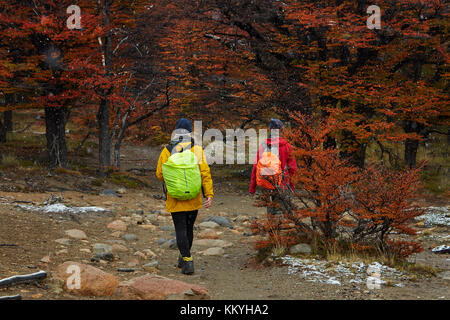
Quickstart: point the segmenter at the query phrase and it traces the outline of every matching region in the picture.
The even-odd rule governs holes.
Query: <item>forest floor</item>
[[[207,287],[210,299],[315,299],[449,299],[450,259],[448,254],[435,254],[430,249],[442,244],[449,244],[449,225],[445,223],[433,225],[432,221],[414,221],[415,226],[421,231],[417,238],[423,243],[425,250],[411,258],[424,270],[433,270],[434,275],[421,272],[413,273],[402,270],[382,269],[381,278],[386,282],[377,289],[369,289],[367,285],[367,263],[362,261],[322,261],[316,257],[302,256],[290,256],[269,266],[256,263],[255,237],[250,231],[251,220],[263,216],[266,209],[254,206],[255,198],[246,193],[248,182],[237,174],[226,174],[223,168],[212,168],[215,192],[214,205],[209,209],[200,209],[196,224],[195,240],[204,229],[199,225],[206,217],[217,216],[227,217],[234,227],[221,226],[212,230],[215,235],[226,244],[223,252],[213,256],[204,254],[206,247],[199,246],[194,239],[193,253],[195,264],[195,275],[182,275],[176,265],[178,251],[160,243],[162,239],[174,239],[171,217],[164,209],[164,200],[160,199],[162,184],[153,176],[159,149],[130,146],[123,146],[122,170],[131,172],[127,181],[142,183],[139,188],[115,184],[108,180],[103,181],[91,175],[67,171],[49,175],[33,169],[2,170],[0,181],[0,244],[9,244],[13,246],[0,246],[0,278],[46,270],[50,276],[41,284],[26,284],[0,289],[0,296],[19,294],[25,299],[97,299],[93,297],[77,297],[60,290],[51,278],[57,266],[67,261],[91,264],[118,277],[121,282],[147,273],[143,266],[148,262],[136,254],[148,248],[156,254],[157,272],[161,276]],[[65,213],[47,212],[43,204],[51,195],[62,196],[62,204],[68,207],[96,206],[107,210],[100,212],[93,211],[77,214],[75,219]],[[124,246],[125,250],[115,254],[114,261],[91,262],[94,243],[115,243]],[[422,206],[441,208],[443,220],[448,221],[449,203],[444,199],[417,199]],[[122,220],[128,225],[125,233],[137,235],[137,239],[133,241],[122,240],[123,232],[114,232],[106,227],[113,220]],[[72,229],[82,230],[86,235],[86,240],[54,241],[69,238],[65,232]],[[133,273],[117,272],[122,267],[133,267]],[[111,195],[102,195],[100,191],[110,189],[119,193]]]

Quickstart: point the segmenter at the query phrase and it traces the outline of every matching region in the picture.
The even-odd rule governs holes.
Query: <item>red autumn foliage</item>
[[[414,218],[423,214],[423,210],[410,204],[411,199],[417,196],[420,168],[397,172],[373,165],[363,169],[356,167],[345,160],[340,159],[336,149],[324,148],[324,144],[335,123],[327,121],[315,121],[297,115],[295,127],[285,134],[292,144],[294,156],[298,163],[298,170],[293,179],[296,185],[296,191],[291,191],[279,188],[271,195],[276,194],[275,201],[270,201],[268,192],[263,193],[260,205],[277,206],[284,212],[281,216],[269,216],[254,223],[253,230],[267,237],[256,245],[259,249],[270,245],[287,246],[306,238],[310,240],[317,237],[327,245],[332,245],[339,241],[349,242],[355,248],[362,250],[376,249],[387,255],[399,255],[404,256],[422,250],[417,243],[409,241],[404,238],[416,232],[407,224]]]

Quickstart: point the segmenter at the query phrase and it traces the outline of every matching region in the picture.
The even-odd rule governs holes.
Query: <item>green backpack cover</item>
[[[169,195],[176,199],[183,200],[189,200],[195,198],[201,190],[202,182],[197,158],[195,154],[188,149],[180,152],[174,153],[169,157],[167,162],[162,165],[162,173]]]

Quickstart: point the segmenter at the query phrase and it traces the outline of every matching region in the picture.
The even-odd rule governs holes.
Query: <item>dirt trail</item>
[[[56,195],[62,195],[64,204],[68,206],[98,206],[109,210],[105,212],[79,214],[79,223],[65,214],[30,211],[22,205],[41,205],[52,193],[40,193],[0,192],[0,243],[17,245],[0,247],[0,278],[29,273],[42,269],[52,273],[59,264],[69,260],[90,263],[93,244],[121,239],[122,234],[115,234],[106,228],[107,223],[120,218],[129,224],[127,233],[135,234],[139,240],[123,244],[128,248],[128,252],[118,254],[113,262],[94,262],[95,266],[124,280],[148,273],[141,267],[145,262],[134,256],[135,252],[150,249],[157,254],[159,275],[206,286],[212,299],[449,299],[449,281],[439,277],[405,278],[396,279],[395,284],[401,283],[401,287],[392,284],[382,285],[380,289],[368,290],[366,283],[343,281],[339,285],[316,281],[312,276],[305,276],[302,269],[295,270],[285,265],[262,266],[254,263],[255,250],[253,246],[255,239],[250,233],[250,219],[264,215],[265,209],[253,206],[255,200],[244,191],[232,190],[227,179],[217,179],[215,186],[216,193],[213,208],[200,210],[195,235],[196,240],[201,230],[198,226],[204,218],[217,215],[226,217],[233,222],[234,228],[221,227],[215,230],[219,238],[233,245],[224,249],[224,254],[216,256],[207,256],[200,253],[205,249],[194,245],[193,252],[196,270],[193,276],[182,275],[175,265],[179,251],[159,246],[158,239],[174,239],[171,217],[164,209],[164,201],[155,198],[160,192],[159,182],[151,175],[142,177],[150,186],[141,190],[126,189],[120,197],[100,196],[97,191],[64,191]],[[22,285],[0,290],[0,296],[20,294],[26,299],[81,299],[59,291],[50,278],[41,285]],[[416,257],[417,261],[437,266],[443,271],[450,271],[448,255],[435,255],[428,249]],[[143,159],[142,152],[138,147],[125,150],[124,166],[129,168],[154,167],[155,163],[132,161],[126,159]],[[67,237],[64,230],[79,229],[86,233],[88,240],[72,240],[69,245],[59,244],[54,240]],[[140,215],[150,215],[154,221],[152,229],[142,227],[133,220]],[[134,273],[121,273],[116,270],[133,262],[137,263]],[[42,262],[45,256],[49,257],[50,262]],[[155,152],[146,152],[154,159]]]

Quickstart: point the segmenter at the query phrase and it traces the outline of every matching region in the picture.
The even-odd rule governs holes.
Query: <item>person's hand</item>
[[[205,200],[204,206],[205,208],[209,208],[211,206],[213,199],[212,197],[207,197],[206,202]]]

